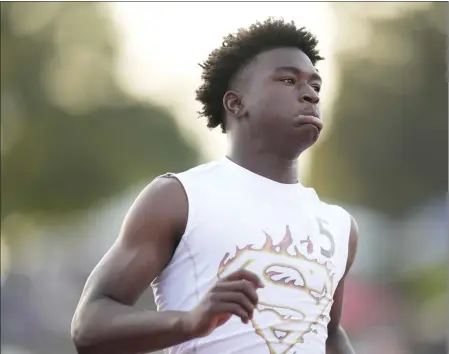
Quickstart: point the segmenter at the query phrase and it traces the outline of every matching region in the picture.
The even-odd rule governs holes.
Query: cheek
[[[288,87],[289,86],[281,87],[277,86],[275,87],[267,85],[265,90],[255,90],[251,92],[250,99],[246,102],[248,111],[253,120],[257,120],[259,125],[263,125],[267,129],[274,125],[274,128],[280,129],[276,124],[279,124],[279,119],[288,118],[295,111],[297,104],[296,94],[294,88]]]
[[[269,97],[266,98],[269,99],[273,102],[273,101],[277,102],[282,106],[295,104],[298,100],[298,93],[295,89],[294,87],[283,85],[285,86],[276,87],[269,91]]]
[[[248,108],[249,113],[252,118],[257,120],[261,123],[265,123],[266,118],[272,116],[276,109],[273,105],[273,97],[264,93],[253,97]]]
[[[265,106],[266,112],[270,114],[272,118],[284,118],[290,116],[295,109],[296,103],[295,95],[291,92],[294,90],[283,89],[285,90],[281,90],[271,90],[265,98]]]

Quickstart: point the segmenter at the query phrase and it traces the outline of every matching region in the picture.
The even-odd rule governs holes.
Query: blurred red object
[[[385,287],[375,284],[366,283],[359,280],[349,278],[345,282],[345,291],[343,303],[342,325],[348,332],[357,332],[374,325],[382,325],[390,323],[394,318],[398,316],[400,308],[392,292]]]

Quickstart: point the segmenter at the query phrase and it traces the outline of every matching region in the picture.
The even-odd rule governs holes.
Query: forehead
[[[306,54],[297,48],[279,48],[260,53],[250,65],[251,69],[256,75],[265,72],[271,72],[283,67],[290,67],[295,68],[299,71],[307,73],[317,73],[316,69]]]

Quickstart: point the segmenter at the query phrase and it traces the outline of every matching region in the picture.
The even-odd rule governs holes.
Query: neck
[[[234,162],[248,170],[259,175],[277,182],[287,184],[293,184],[298,182],[298,168],[297,159],[291,160],[281,158],[270,153],[261,151],[257,152],[251,151],[247,149],[237,148],[237,146],[231,146],[230,152],[228,153],[228,157]]]

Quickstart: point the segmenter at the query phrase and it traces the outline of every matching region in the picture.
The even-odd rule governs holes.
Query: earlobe
[[[223,98],[223,105],[227,113],[233,116],[239,116],[242,111],[241,102],[240,98],[238,93],[234,91],[227,91]]]

